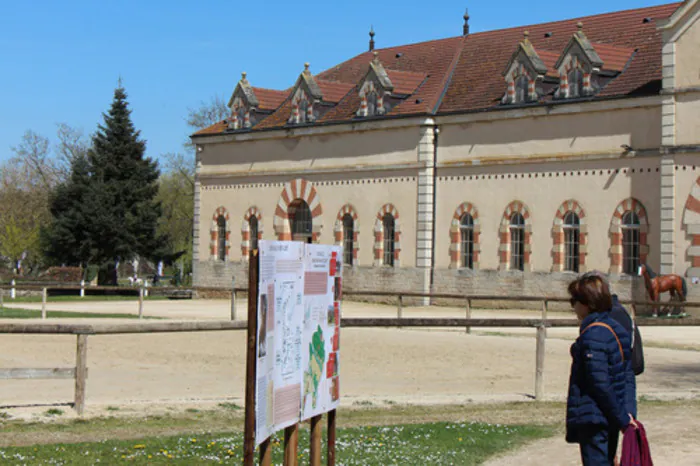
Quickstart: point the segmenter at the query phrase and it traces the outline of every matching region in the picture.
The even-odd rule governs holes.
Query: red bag
[[[644,426],[636,419],[638,427],[636,430],[631,424],[624,432],[623,439],[620,466],[653,466],[653,462],[651,457],[650,450]]]

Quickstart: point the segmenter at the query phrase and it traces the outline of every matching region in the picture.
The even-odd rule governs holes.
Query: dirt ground
[[[463,329],[371,329],[345,328],[341,338],[341,406],[377,405],[399,403],[422,404],[516,401],[532,399],[535,385],[535,331],[531,329],[478,329],[467,335]],[[100,416],[117,406],[122,412],[146,413],[176,407],[215,405],[223,400],[243,405],[245,362],[245,331],[92,336],[88,340],[87,416]],[[638,378],[638,396],[652,399],[700,399],[700,327],[655,327],[641,329],[645,344],[646,372]],[[3,335],[0,339],[0,367],[72,367],[75,363],[75,337],[47,335]],[[48,405],[72,401],[73,380],[3,380],[0,384],[0,408],[13,417],[38,418]],[[650,430],[662,432],[664,452],[679,452],[675,462],[655,461],[659,464],[698,464],[700,455],[700,416],[685,416],[680,412],[649,419]],[[545,374],[545,396],[551,400],[565,400],[570,361],[569,348],[577,329],[549,329],[546,347]],[[144,315],[179,320],[222,320],[230,318],[230,301],[179,300],[175,301],[146,301]],[[576,449],[555,438],[523,449],[513,457],[494,464],[542,464],[542,452],[547,451],[548,464],[569,464],[551,458],[577,458]],[[78,302],[49,303],[48,309],[113,313],[137,313],[136,301]],[[343,317],[395,316],[396,307],[347,302],[343,306]],[[404,316],[463,316],[463,310],[446,308],[410,308],[404,310]],[[472,317],[538,317],[540,312],[475,310]],[[678,443],[681,438],[695,438],[691,450]],[[239,299],[237,310],[240,318],[245,314],[246,302]],[[40,308],[40,304],[21,303],[13,306],[25,308]],[[572,317],[566,313],[551,313],[550,318]],[[78,322],[82,320],[59,319],[63,322]],[[66,409],[66,416],[72,416],[72,409]]]

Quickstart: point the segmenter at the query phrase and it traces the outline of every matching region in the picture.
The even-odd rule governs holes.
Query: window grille
[[[474,235],[474,224],[473,217],[467,213],[462,216],[460,220],[460,235],[461,257],[461,266],[464,268],[473,269]]]
[[[225,260],[226,250],[226,221],[224,216],[220,215],[217,219],[217,256],[218,260],[223,261]]]
[[[510,239],[511,245],[510,256],[511,262],[509,267],[513,270],[524,270],[525,223],[524,218],[521,214],[517,213],[512,215],[510,223]]]
[[[310,209],[308,205],[304,200],[298,199],[288,206],[288,215],[291,225],[292,240],[308,243],[312,243],[312,218]]]
[[[353,263],[354,235],[354,221],[352,215],[348,214],[345,214],[342,219],[343,225],[343,237],[344,259],[344,264],[351,266]]]
[[[249,220],[250,245],[250,250],[254,250],[258,249],[258,238],[259,234],[258,229],[258,220],[255,216],[251,216]]]
[[[383,255],[384,255],[383,260],[384,265],[394,266],[395,250],[395,221],[393,215],[386,213],[383,218],[383,244],[384,248]]]
[[[580,218],[573,212],[568,212],[564,218],[563,231],[564,229],[564,271],[579,272],[580,230]]]
[[[638,215],[634,212],[629,211],[624,213],[621,226],[622,232],[622,238],[623,256],[622,261],[623,269],[623,273],[631,275],[635,275],[640,265],[640,229],[641,225]]]

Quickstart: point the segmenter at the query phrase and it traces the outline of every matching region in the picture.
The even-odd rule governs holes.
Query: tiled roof
[[[258,108],[262,110],[276,110],[286,99],[288,97],[289,91],[282,91],[264,88],[252,87],[259,104]]]
[[[656,28],[655,21],[670,16],[680,4],[676,3],[662,6],[623,11],[556,22],[473,34],[466,37],[461,58],[439,111],[444,112],[455,112],[504,107],[499,103],[506,89],[502,72],[524,31],[529,31],[529,39],[548,68],[552,66],[542,51],[557,52],[557,59],[577,30],[577,22],[582,22],[584,32],[590,41],[598,46],[605,44],[626,49],[638,49],[625,72],[611,82],[600,92],[599,96],[622,96],[658,92],[661,78],[661,34]],[[653,18],[651,22],[643,22],[646,17]]]
[[[656,21],[669,17],[681,4],[674,3],[654,7],[635,9],[548,23],[477,33],[469,35],[381,49],[375,51],[395,87],[394,94],[410,94],[408,98],[393,108],[384,118],[401,115],[439,114],[503,108],[500,102],[506,89],[503,71],[526,30],[530,41],[548,70],[547,76],[557,77],[554,66],[577,29],[577,23],[583,22],[583,31],[603,62],[602,70],[622,72],[606,85],[596,97],[648,95],[659,92],[661,79],[661,35],[656,26]],[[317,123],[352,120],[359,105],[357,87],[368,71],[370,61],[374,58],[374,52],[367,51],[315,76],[316,81],[323,90],[323,101],[337,104],[319,119]],[[286,126],[292,104],[287,100],[271,115],[255,126],[253,130]],[[213,134],[225,130],[225,124],[219,123],[195,134]],[[289,98],[289,91],[271,91],[277,93],[285,93],[285,98]],[[280,102],[285,100],[277,94]]]

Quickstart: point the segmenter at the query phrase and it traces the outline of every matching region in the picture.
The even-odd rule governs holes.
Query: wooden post
[[[397,318],[400,319],[402,318],[403,304],[402,299],[402,295],[398,295],[397,312]]]
[[[259,447],[259,462],[260,466],[272,466],[271,458],[272,450],[270,443],[270,437],[261,443]]]
[[[544,369],[545,353],[546,331],[544,320],[537,329],[536,356],[536,376],[535,399],[539,401],[542,400],[544,393]]]
[[[322,415],[311,417],[310,440],[310,466],[321,466],[321,444],[322,430],[321,425]]]
[[[88,335],[84,334],[79,334],[77,338],[76,363],[75,380],[74,409],[77,411],[78,415],[82,415],[84,410],[86,389],[87,367],[87,341]]]
[[[298,444],[298,430],[299,426],[297,423],[292,426],[285,428],[284,433],[284,457],[283,466],[297,466],[298,464],[297,458]]]
[[[47,315],[46,309],[47,299],[47,288],[43,288],[42,293],[42,319],[46,319]]]
[[[471,299],[467,298],[466,303],[466,309],[465,316],[467,319],[471,319]],[[468,326],[466,328],[466,332],[467,334],[471,334],[471,328],[472,327]]]
[[[335,466],[336,444],[336,410],[330,410],[327,415],[328,418],[327,423],[327,466]]]
[[[254,466],[255,437],[255,406],[257,328],[258,284],[259,261],[258,250],[253,250],[249,255],[248,294],[247,333],[246,362],[245,408],[244,435],[244,466]]]
[[[144,289],[142,285],[139,289],[139,296],[138,311],[139,318],[140,320],[143,316],[143,312],[144,294]]]

